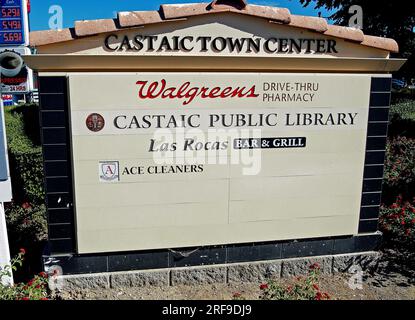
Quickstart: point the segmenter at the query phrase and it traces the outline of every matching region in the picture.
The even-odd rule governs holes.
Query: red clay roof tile
[[[30,32],[30,45],[35,46],[40,46],[49,44],[54,43],[69,41],[74,39],[73,33],[74,31],[68,28],[67,29],[57,30],[52,30],[36,31]]]
[[[241,10],[240,13],[246,14],[248,15],[260,17],[279,22],[288,24],[291,20],[291,15],[289,10],[285,8],[279,8],[266,6],[252,5],[247,5],[244,10]],[[234,9],[231,11],[237,12],[239,12]]]
[[[195,4],[176,4],[160,5],[160,14],[166,19],[173,19],[186,17],[206,14],[215,12],[220,11],[230,11],[228,10],[207,10],[209,5],[208,3],[199,3]]]
[[[288,9],[254,5],[247,5],[242,9],[238,9],[233,6],[222,4],[212,5],[208,3],[199,3],[197,4],[183,4],[161,5],[161,11],[165,19],[172,19],[192,16],[209,14],[213,14],[221,12],[232,12],[260,17],[282,22],[283,23],[290,23],[290,13]]]
[[[75,21],[75,28],[58,31],[51,30],[30,32],[30,46],[39,46],[73,40],[82,37],[103,33],[117,31],[119,27],[124,28],[166,22],[176,19],[188,18],[193,16],[226,12],[230,12],[258,17],[266,19],[271,22],[283,23],[293,27],[302,28],[315,31],[325,35],[353,41],[365,46],[372,47],[392,52],[398,52],[399,48],[395,40],[384,38],[365,35],[362,31],[354,28],[332,25],[328,25],[326,20],[322,18],[302,16],[298,15],[291,15],[289,10],[285,8],[279,8],[267,6],[250,5],[244,0],[217,0],[210,3],[184,4],[162,5],[158,11],[143,11],[119,12],[117,19],[105,19],[85,21]]]
[[[129,27],[149,24],[158,23],[164,22],[158,11],[133,11],[131,12],[118,12],[118,20],[121,27]]]
[[[215,7],[223,5],[231,5],[240,10],[244,9],[247,5],[247,1],[245,0],[214,0],[210,5],[211,7]]]
[[[328,30],[328,25],[327,21],[323,18],[314,17],[310,17],[298,15],[291,15],[291,20],[289,24],[290,26],[302,28],[311,30],[322,33]]]
[[[394,53],[398,53],[399,51],[399,46],[397,42],[393,39],[389,38],[378,37],[366,35],[365,34],[363,42],[360,44],[367,46],[373,47],[389,51]]]
[[[92,20],[76,21],[75,24],[75,32],[78,37],[85,36],[93,35],[101,33],[116,31],[117,29],[114,19],[101,19],[97,20]]]
[[[344,39],[357,42],[362,42],[364,39],[364,33],[360,30],[355,28],[338,26],[336,25],[328,25],[328,29],[323,33],[326,35]]]

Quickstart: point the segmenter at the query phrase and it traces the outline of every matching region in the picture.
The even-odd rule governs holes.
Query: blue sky
[[[50,17],[49,8],[53,5],[58,5],[62,7],[63,11],[63,18],[64,28],[73,26],[75,20],[88,20],[106,18],[114,18],[117,11],[152,10],[157,10],[161,4],[185,3],[206,2],[210,0],[198,1],[200,0],[31,0],[32,11],[30,15],[30,25],[32,31],[49,29],[48,22]],[[248,0],[248,3],[253,4],[266,5],[289,8],[292,13],[297,14],[313,16],[318,16],[318,11],[313,9],[313,6],[303,8],[298,0]],[[325,11],[321,11],[323,16],[327,16],[329,14]]]

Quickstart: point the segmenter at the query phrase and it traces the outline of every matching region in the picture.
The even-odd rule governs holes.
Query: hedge
[[[6,216],[11,245],[15,250],[23,246],[32,246],[34,242],[38,242],[47,239],[47,233],[46,210],[44,202],[45,195],[43,187],[43,165],[42,150],[40,144],[40,136],[38,114],[38,107],[35,105],[20,105],[22,106],[5,107],[5,115],[6,129],[9,153],[9,157],[13,194],[13,202],[6,205]]]
[[[399,195],[403,196],[404,200],[411,200],[415,195],[415,100],[400,100],[391,106],[390,115],[390,121],[389,134],[386,152],[383,201],[388,204],[392,203]]]
[[[389,138],[387,146],[385,164],[383,196],[383,201],[389,204],[395,201],[396,197],[400,195],[409,200],[415,197],[415,139],[409,138],[402,136],[398,136],[396,137]]]
[[[383,202],[380,212],[380,228],[383,232],[387,241],[400,246],[406,245],[411,249],[415,240],[415,100],[401,99],[395,99],[390,111],[391,118],[390,122],[386,154],[384,179],[382,200]]]
[[[390,121],[389,132],[388,134],[390,137],[403,136],[410,138],[415,138],[415,100],[401,99],[395,101],[397,102],[392,105],[390,111]]]
[[[24,105],[16,107],[10,107],[5,109],[5,116],[7,137],[9,152],[9,156],[14,196],[14,200],[20,202],[28,202],[34,204],[42,204],[44,201],[43,178],[43,171],[42,150],[39,142],[38,109],[36,105]]]

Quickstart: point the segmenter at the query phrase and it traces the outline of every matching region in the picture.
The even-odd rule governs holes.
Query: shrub
[[[395,202],[391,206],[382,205],[380,213],[380,228],[384,233],[384,235],[390,239],[398,242],[402,244],[407,244],[413,246],[413,242],[415,241],[415,198],[410,202],[404,202],[401,196],[398,196]]]
[[[405,100],[398,100],[393,104],[391,106],[390,110],[390,114],[389,137],[404,136],[408,137],[413,138],[415,137],[415,100],[403,99]]]
[[[261,300],[329,300],[331,296],[321,290],[318,284],[321,271],[319,264],[315,263],[309,267],[308,275],[301,277],[296,277],[288,284],[282,284],[274,280],[269,281],[260,285],[261,294],[260,297]],[[233,300],[245,300],[242,294],[238,292],[233,294]]]
[[[46,208],[44,204],[36,206],[32,206],[28,203],[24,203],[21,206],[15,205],[8,206],[6,213],[6,217],[10,234],[9,235],[13,242],[18,243],[22,246],[27,246],[40,241],[46,240],[48,235],[47,232],[47,227]]]
[[[39,111],[37,105],[23,105],[15,107],[5,107],[6,128],[9,152],[10,168],[13,191],[13,202],[5,204],[5,209],[11,252],[17,252],[22,246],[31,248],[26,258],[26,264],[13,275],[20,281],[26,281],[33,274],[39,271],[41,267],[41,255],[44,245],[42,241],[47,238],[47,228],[46,209],[44,204],[42,151],[40,144],[40,131],[38,117]]]
[[[316,264],[311,265],[307,276],[303,277],[297,277],[292,284],[286,285],[282,285],[274,280],[260,285],[262,293],[260,298],[263,300],[330,300],[329,294],[322,292],[318,284],[320,272],[320,266]]]
[[[412,139],[404,137],[397,137],[389,140],[387,144],[384,179],[384,194],[385,196],[384,201],[388,203],[395,199],[397,195],[401,194],[406,198],[411,198],[415,195],[413,193],[415,189],[415,139]]]
[[[415,120],[415,100],[413,99],[408,99],[396,97],[392,100],[390,111],[391,115],[395,114],[399,115],[401,119]]]
[[[39,125],[36,126],[37,121],[36,117],[28,120],[27,114],[37,114],[37,107],[33,105],[24,105],[22,106],[7,108],[5,114],[7,138],[8,142],[10,166],[13,186],[13,196],[15,201],[23,203],[27,201],[34,204],[40,204],[44,202],[43,177],[43,163],[41,146],[34,144],[39,142]]]
[[[245,300],[245,299],[242,294],[243,293],[237,292],[235,292],[232,297],[232,300],[238,301],[241,300],[239,301]]]
[[[0,300],[48,300],[48,293],[47,289],[48,285],[48,278],[47,274],[43,273],[38,274],[31,280],[27,283],[21,283],[11,286],[4,286],[1,284],[4,277],[10,277],[13,271],[16,271],[18,267],[22,267],[25,253],[24,249],[21,249],[19,253],[16,257],[12,259],[11,264],[0,271]]]

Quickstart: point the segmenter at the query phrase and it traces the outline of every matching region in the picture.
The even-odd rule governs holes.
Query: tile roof
[[[272,23],[282,24],[294,27],[311,30],[326,35],[344,39],[358,43],[364,46],[372,47],[396,53],[400,50],[397,43],[394,39],[366,35],[360,30],[354,28],[329,25],[325,19],[321,18],[296,15],[291,14],[288,9],[267,6],[253,5],[249,5],[246,0],[216,0],[210,3],[182,4],[161,5],[159,11],[142,11],[118,12],[116,19],[107,19],[76,21],[73,29],[37,31],[30,33],[30,45],[34,47],[73,40],[84,37],[136,27],[178,20],[184,20],[193,16],[230,12],[263,18]]]

